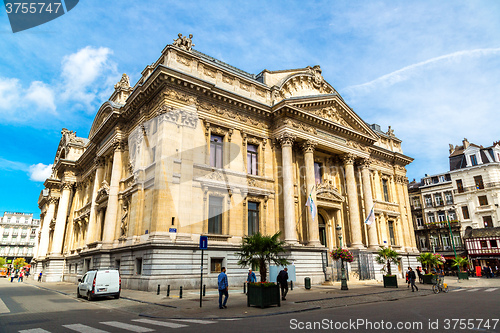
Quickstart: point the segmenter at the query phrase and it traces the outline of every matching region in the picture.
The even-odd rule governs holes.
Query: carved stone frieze
[[[359,143],[359,142],[348,140],[346,143],[346,145],[355,149],[356,149],[363,151],[368,152],[370,151],[369,147],[366,146]]]
[[[186,104],[191,105],[196,103],[196,97],[175,90],[169,89],[168,89],[163,93],[166,98],[180,102],[182,102]]]
[[[199,120],[197,113],[195,112],[174,108],[167,106],[163,106],[157,111],[159,112],[158,119],[160,124],[163,122],[168,122],[187,127],[192,128],[196,128]]]
[[[246,115],[242,113],[235,112],[229,109],[221,108],[205,102],[202,102],[197,104],[198,109],[212,114],[218,115],[227,119],[232,119],[242,123],[250,125],[261,128],[269,128],[269,125],[265,122],[259,119],[254,118]]]
[[[277,123],[277,127],[282,126],[286,126],[295,128],[300,130],[306,132],[317,135],[317,129],[313,127],[295,120],[293,120],[289,118],[284,118],[286,119],[283,119]]]
[[[336,123],[340,124],[345,127],[349,128],[353,128],[340,114],[340,112],[334,107],[331,106],[320,109],[315,109],[307,110],[311,113],[322,118],[329,120]]]

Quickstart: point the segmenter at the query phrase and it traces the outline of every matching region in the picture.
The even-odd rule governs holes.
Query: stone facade
[[[405,166],[413,160],[403,154],[400,141],[392,131],[382,132],[378,125],[367,125],[345,102],[332,86],[324,80],[319,66],[250,74],[194,50],[190,39],[182,37],[166,47],[157,61],[144,69],[138,82],[132,88],[125,73],[111,96],[98,110],[87,140],[64,128],[56,155],[53,175],[44,183],[49,194],[39,200],[43,223],[37,267],[48,281],[75,280],[89,268],[120,267],[124,287],[148,290],[167,283],[173,286],[198,287],[200,265],[199,235],[209,235],[209,247],[204,261],[206,285],[215,285],[219,266],[227,266],[231,284],[238,285],[245,280],[246,270],[238,267],[235,253],[244,236],[257,231],[267,235],[279,232],[287,244],[288,256],[295,265],[299,284],[308,275],[315,284],[331,277],[324,258],[325,252],[339,246],[335,227],[340,224],[344,244],[364,258],[371,258],[371,277],[380,276],[371,253],[381,245],[391,246],[413,258],[417,252],[408,198]],[[313,218],[305,205],[310,194],[319,214]],[[369,226],[363,223],[373,206],[377,221]],[[360,278],[361,262],[351,265],[351,276]]]

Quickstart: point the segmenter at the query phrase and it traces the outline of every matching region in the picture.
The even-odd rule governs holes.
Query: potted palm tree
[[[465,266],[469,265],[469,262],[467,258],[461,257],[456,257],[453,261],[452,266],[454,267],[458,267],[458,279],[469,279],[467,271],[465,270]],[[460,269],[463,268],[462,270]]]
[[[390,248],[386,247],[381,247],[377,253],[376,260],[379,264],[384,264],[382,270],[387,273],[383,276],[384,288],[389,287],[398,287],[397,280],[397,276],[392,274],[391,267],[391,263],[395,264],[395,265],[399,266],[400,260],[399,254],[394,250]]]
[[[423,283],[426,284],[432,284],[433,279],[437,278],[431,272],[431,270],[432,266],[437,264],[437,258],[434,253],[426,252],[422,252],[417,258],[417,259],[421,264],[427,268],[428,273],[423,275]]]
[[[241,267],[258,266],[261,278],[260,282],[248,284],[247,301],[247,306],[255,305],[263,308],[267,306],[274,305],[280,306],[280,292],[277,284],[270,282],[266,282],[267,272],[267,263],[273,263],[279,266],[284,266],[290,263],[285,257],[284,241],[279,240],[280,231],[272,236],[265,236],[259,233],[249,236],[244,237],[239,251],[235,254],[239,257],[238,264]]]

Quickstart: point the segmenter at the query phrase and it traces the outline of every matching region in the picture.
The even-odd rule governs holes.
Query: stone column
[[[61,187],[62,187],[61,196],[58,209],[54,231],[53,238],[52,242],[51,255],[58,255],[62,254],[62,248],[64,237],[65,231],[66,221],[68,210],[72,184],[68,182],[64,182]]]
[[[102,157],[97,157],[95,160],[96,166],[96,170],[94,184],[91,199],[91,206],[89,220],[88,229],[86,239],[86,244],[88,244],[96,241],[98,237],[97,232],[97,204],[95,201],[98,191],[103,180],[104,174],[104,165],[105,159]]]
[[[304,153],[304,158],[306,175],[306,195],[308,199],[310,193],[315,204],[317,204],[316,196],[315,181],[314,158],[314,150],[317,143],[308,140],[302,144],[302,148]],[[311,214],[309,206],[307,209],[308,233],[308,245],[317,246],[322,246],[319,240],[319,234],[318,217],[313,217]]]
[[[55,209],[55,205],[58,199],[51,196],[48,200],[48,208],[45,216],[44,216],[41,234],[41,237],[38,248],[38,258],[46,257],[49,252],[49,247],[48,249],[49,244],[50,224],[54,217]]]
[[[369,159],[364,159],[361,167],[362,185],[364,200],[364,205],[366,217],[367,218],[373,206],[373,201],[371,183],[370,173],[369,169],[370,163]],[[379,248],[377,232],[376,220],[371,225],[367,225],[368,233],[368,241],[369,249],[375,250]]]
[[[354,163],[355,157],[351,154],[347,154],[343,156],[343,159],[346,177],[346,184],[349,207],[350,228],[351,232],[351,247],[359,249],[365,248],[362,242],[361,225],[359,213],[359,208],[356,181],[355,182]]]
[[[395,176],[396,185],[396,189],[398,197],[398,201],[400,213],[400,220],[403,243],[401,244],[407,251],[411,251],[413,249],[412,244],[412,238],[410,233],[412,230],[409,226],[408,219],[406,218],[405,201],[405,193],[404,189],[405,185],[405,176]]]
[[[114,149],[113,162],[112,166],[109,195],[108,198],[108,202],[104,224],[104,229],[102,237],[103,242],[110,243],[114,241],[117,222],[118,210],[118,201],[119,183],[121,178],[122,166],[122,156],[125,142],[118,140],[113,143]]]
[[[283,190],[284,212],[285,241],[289,244],[297,244],[295,213],[293,172],[292,163],[293,163],[292,156],[292,148],[295,137],[288,133],[283,133],[278,139],[282,147],[282,157],[283,179]]]

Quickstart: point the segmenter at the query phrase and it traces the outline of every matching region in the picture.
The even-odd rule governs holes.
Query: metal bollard
[[[170,293],[170,285],[168,285],[167,288],[167,297],[169,297]]]
[[[244,283],[243,292],[245,295],[246,293],[246,283]]]
[[[206,285],[203,285],[203,296],[207,295],[206,294]]]
[[[179,298],[182,298],[182,286],[180,286],[180,291]]]
[[[161,294],[160,293],[160,284],[158,284],[157,291],[157,295]]]
[[[290,281],[290,290],[293,291],[293,281]]]

